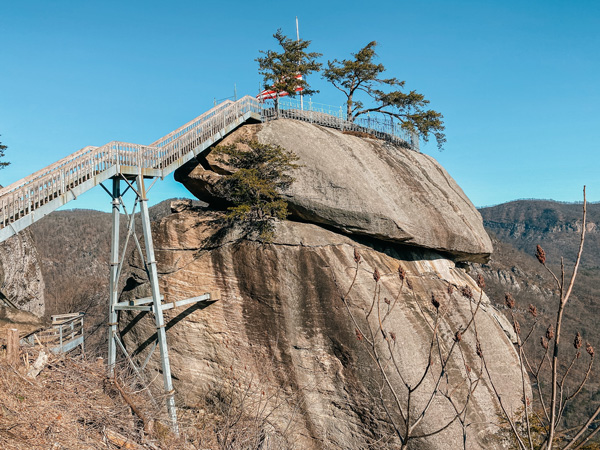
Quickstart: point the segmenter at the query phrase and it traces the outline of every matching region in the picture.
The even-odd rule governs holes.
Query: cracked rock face
[[[26,230],[0,243],[0,305],[16,308],[29,312],[39,317],[44,316],[45,308],[44,291],[45,287],[41,271],[39,257],[29,230]]]
[[[485,262],[493,250],[491,242],[483,227],[481,216],[453,179],[432,157],[376,140],[357,137],[335,130],[299,121],[282,119],[259,125],[245,125],[226,138],[224,143],[233,143],[242,138],[255,138],[264,143],[276,144],[296,153],[302,166],[292,174],[296,179],[288,192],[284,193],[293,217],[309,222],[326,225],[348,234],[359,235],[446,252],[455,260]],[[191,163],[178,170],[175,175],[193,194],[215,206],[219,203],[211,187],[221,174],[227,173],[227,168],[217,162],[208,154],[203,164]]]
[[[444,313],[439,328],[443,351],[449,351],[456,331],[469,320],[475,301],[447,288],[469,286],[477,300],[480,292],[470,276],[438,252],[369,240],[360,241],[313,224],[286,221],[277,223],[273,241],[267,244],[244,238],[218,224],[219,213],[187,208],[152,224],[162,293],[168,302],[220,291],[220,301],[165,311],[171,364],[179,403],[208,410],[204,399],[210,398],[213,405],[235,396],[269,414],[268,423],[261,423],[262,434],[287,449],[350,449],[373,448],[400,448],[380,398],[397,415],[390,391],[381,388],[383,378],[357,335],[357,325],[366,333],[367,321],[375,327],[375,314],[365,318],[375,294],[374,269],[380,271],[379,297],[382,308],[391,308],[384,327],[392,343],[403,377],[414,386],[426,366],[435,311],[430,299],[433,292],[440,301]],[[485,296],[475,319],[482,348],[499,391],[510,412],[521,408],[520,374],[517,356],[503,328],[510,328],[503,317],[495,313]],[[499,408],[489,384],[481,379],[467,409],[467,449],[504,448],[496,437]],[[481,369],[473,334],[465,332],[447,370],[456,400],[462,404],[467,395],[465,361],[470,366],[474,378]],[[152,314],[142,313],[130,317],[136,327],[126,326],[120,331],[132,353],[143,359],[150,350],[155,327]],[[462,428],[456,421],[440,434],[413,441],[409,448],[422,449],[462,448]],[[453,418],[453,408],[443,396],[437,396],[417,430],[421,435],[432,431]],[[131,259],[132,272],[121,300],[148,296],[150,291],[139,259]],[[429,375],[412,399],[411,413],[416,414],[424,407],[436,381]],[[405,408],[407,397],[397,373],[389,375]],[[398,267],[404,267],[412,289],[399,280]],[[148,366],[158,374],[159,364],[156,353]],[[349,290],[348,303],[352,317],[341,299]],[[362,255],[358,269],[354,257],[355,249]],[[381,339],[377,349],[385,355],[385,342]]]

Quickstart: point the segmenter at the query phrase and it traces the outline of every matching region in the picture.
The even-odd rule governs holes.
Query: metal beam
[[[177,307],[183,306],[199,302],[211,301],[211,294],[206,294],[199,296],[164,304],[162,307],[163,311]]]
[[[120,304],[136,305],[142,305],[153,302],[153,298],[151,297],[147,297],[139,299],[131,300],[127,302],[121,302]],[[164,296],[162,295],[160,296],[161,300],[164,300]]]
[[[118,310],[147,311],[154,311],[154,305],[145,305],[148,303],[153,302],[153,298],[144,298],[126,302],[119,302],[115,304],[115,309]],[[211,294],[204,294],[204,295],[168,303],[161,304],[160,307],[163,311],[199,302],[212,301]],[[163,295],[160,299],[164,299]]]
[[[146,263],[149,275],[153,301],[154,312],[163,378],[168,413],[171,421],[172,428],[175,434],[178,435],[178,431],[177,415],[174,398],[174,393],[172,381],[165,326],[161,302],[158,275],[151,232],[150,218],[149,215],[143,174],[140,172],[137,178],[137,183],[138,191],[141,195],[140,202],[141,216],[146,252]]]
[[[118,284],[119,262],[120,213],[120,178],[113,178],[112,195],[112,221],[111,244],[110,281],[109,282],[109,306],[108,341],[108,370],[110,377],[114,376],[114,370],[116,361],[117,317],[117,311],[115,306],[118,301]]]
[[[122,304],[119,304],[115,305],[115,310],[121,310],[140,311],[154,311],[154,309],[152,305],[132,305]]]

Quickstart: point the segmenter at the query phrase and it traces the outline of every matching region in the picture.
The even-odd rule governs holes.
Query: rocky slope
[[[40,259],[36,247],[28,230],[0,243],[0,305],[29,312],[39,317],[43,316],[45,311],[45,286],[41,271]]]
[[[192,408],[208,396],[216,403],[232,385],[248,393],[248,402],[264,400],[263,410],[271,412],[270,434],[289,441],[281,448],[324,449],[357,449],[389,440],[384,448],[395,448],[390,426],[379,400],[382,378],[357,336],[355,326],[341,299],[352,283],[355,267],[354,250],[358,249],[363,261],[349,298],[353,315],[363,325],[374,294],[374,269],[381,273],[381,298],[398,299],[386,322],[387,331],[394,334],[402,374],[414,384],[427,362],[427,350],[435,311],[431,303],[432,292],[442,301],[445,314],[441,322],[442,351],[448,351],[455,333],[467,324],[474,303],[456,290],[448,295],[448,286],[468,286],[475,292],[479,291],[472,279],[448,259],[433,251],[371,241],[359,241],[315,225],[288,221],[278,223],[273,243],[267,244],[241,237],[220,224],[218,213],[191,208],[169,216],[153,225],[162,292],[171,301],[221,290],[221,299],[210,305],[166,312],[172,369],[180,402]],[[518,410],[522,398],[518,390],[519,371],[516,355],[504,330],[510,328],[484,297],[483,308],[476,317],[477,330],[492,372],[498,376],[497,386],[511,410]],[[482,379],[468,408],[468,448],[502,448],[492,437],[499,411],[490,386]],[[154,330],[152,316],[141,314],[131,320],[137,325],[121,330],[126,342],[139,358],[147,355]],[[411,448],[461,448],[462,433],[458,422],[439,435],[415,441]],[[418,432],[428,433],[453,416],[451,405],[438,397]],[[150,290],[138,259],[131,261],[135,268],[123,294],[123,300],[147,296]],[[464,362],[457,352],[449,365],[450,385],[459,387],[455,394],[464,401],[466,395]],[[463,357],[477,374],[479,365],[473,333],[466,332],[460,344]],[[413,409],[421,408],[434,388],[431,376],[413,399]],[[399,265],[407,271],[413,290],[398,280]],[[385,395],[386,405],[392,404],[389,395]],[[155,359],[152,369],[159,370]]]
[[[20,337],[24,337],[36,331],[49,326],[49,321],[43,319],[32,313],[12,307],[0,305],[0,344],[4,344],[6,341],[6,333],[8,329],[18,329]]]
[[[300,168],[294,171],[295,181],[290,190],[284,193],[293,217],[301,220],[325,225],[348,234],[368,236],[378,239],[433,249],[452,255],[453,259],[484,262],[493,249],[482,224],[480,215],[456,183],[436,161],[429,156],[373,139],[365,139],[308,123],[289,120],[278,120],[264,124],[243,126],[225,139],[224,144],[233,143],[242,138],[254,138],[264,143],[275,144],[295,153],[299,158]],[[175,177],[200,199],[210,202],[215,200],[210,187],[228,169],[209,155],[206,160],[189,164],[176,172]]]

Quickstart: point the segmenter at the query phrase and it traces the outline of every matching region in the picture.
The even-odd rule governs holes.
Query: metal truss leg
[[[120,206],[120,180],[117,178],[113,178],[112,201],[112,223],[111,246],[111,265],[110,269],[109,298],[108,345],[108,369],[110,377],[114,376],[114,372],[116,360],[116,344],[117,322],[117,312],[114,307],[118,300],[118,282],[119,250]]]
[[[161,301],[156,263],[155,259],[146,194],[143,176],[138,174],[137,180],[138,194],[140,197],[140,207],[146,253],[146,263],[149,275],[153,301],[158,343],[159,347],[168,414],[169,414],[174,433],[178,434],[177,414],[174,399],[174,391],[172,383],[170,364],[166,337],[166,333]]]

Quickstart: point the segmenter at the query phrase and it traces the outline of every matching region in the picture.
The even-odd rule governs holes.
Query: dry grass
[[[132,415],[130,407],[123,401],[111,380],[107,379],[102,361],[94,363],[80,358],[60,357],[52,356],[49,364],[36,379],[25,378],[26,363],[33,364],[37,351],[31,350],[23,356],[24,362],[20,367],[13,368],[0,359],[0,447],[7,450],[54,449],[100,449],[119,448],[107,442],[106,432],[114,431],[135,441],[142,442],[136,418]]]
[[[90,449],[177,450],[217,450],[288,449],[293,447],[287,440],[273,431],[269,425],[272,408],[267,400],[248,385],[247,389],[235,390],[226,380],[222,388],[210,398],[200,400],[197,408],[179,409],[178,415],[181,434],[178,438],[172,434],[164,419],[164,399],[151,394],[125,367],[121,367],[116,381],[107,377],[103,359],[88,360],[80,356],[51,355],[49,363],[35,380],[26,377],[27,368],[35,362],[39,349],[23,349],[21,364],[15,368],[8,365],[0,350],[0,450],[86,450]]]

